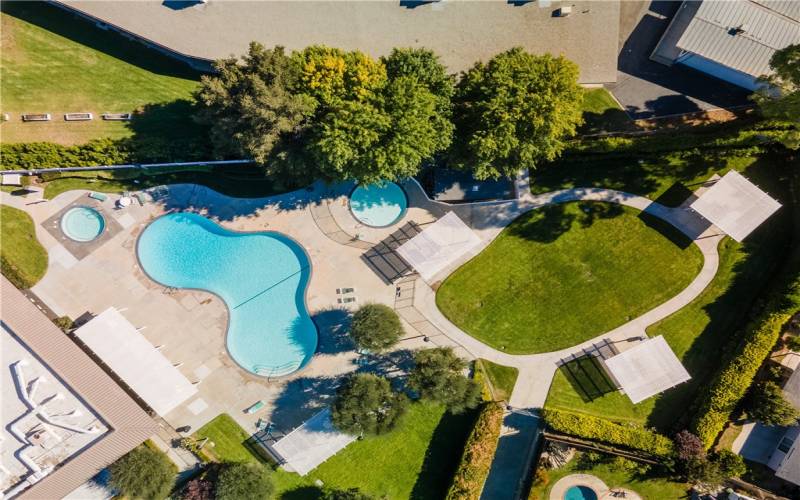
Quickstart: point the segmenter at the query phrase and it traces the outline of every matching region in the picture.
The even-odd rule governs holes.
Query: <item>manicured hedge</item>
[[[598,417],[551,409],[543,410],[545,422],[553,430],[565,434],[640,451],[657,456],[670,456],[673,451],[672,441],[667,437],[644,428],[621,424]]]
[[[477,500],[480,496],[485,482],[488,476],[493,458],[498,444],[503,417],[503,409],[499,404],[492,402],[485,404],[482,408],[472,431],[466,443],[464,452],[454,477],[453,483],[447,495],[447,500]]]
[[[773,296],[757,319],[748,324],[743,338],[732,358],[712,381],[707,390],[703,392],[696,405],[698,409],[692,428],[693,432],[700,437],[706,448],[710,448],[728,420],[731,414],[752,383],[757,372],[776,344],[786,323],[800,308],[800,272],[795,272],[794,277],[790,284],[783,292]]]

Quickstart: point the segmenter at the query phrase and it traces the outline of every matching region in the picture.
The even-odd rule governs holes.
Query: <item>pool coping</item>
[[[405,189],[400,182],[390,181],[385,181],[388,183],[392,183],[399,187],[400,191],[402,192],[405,199],[405,206],[401,212],[394,221],[389,224],[379,226],[366,223],[356,216],[352,209],[351,201],[353,192],[363,186],[357,182],[349,192],[347,196],[347,204],[349,213],[358,223],[370,228],[379,229],[388,228],[400,223],[408,213],[408,209],[410,205],[410,201]]]
[[[99,201],[87,197],[78,198],[65,206],[39,224],[55,241],[77,260],[82,260],[117,236],[124,228],[113,214]],[[97,211],[104,219],[104,229],[96,238],[84,242],[75,240],[66,235],[61,226],[61,222],[65,214],[74,208],[80,207],[87,208]]]
[[[610,492],[610,488],[601,479],[591,474],[575,473],[563,477],[556,482],[551,488],[548,497],[551,500],[563,500],[567,491],[572,487],[581,486],[591,489],[596,495],[599,500],[606,498],[606,494]]]
[[[315,320],[308,305],[308,291],[314,272],[314,267],[311,257],[303,245],[294,238],[282,232],[273,230],[255,231],[243,231],[229,228],[220,224],[211,218],[196,212],[185,210],[174,210],[162,214],[150,220],[139,233],[136,238],[136,243],[134,247],[134,255],[138,267],[148,279],[160,286],[177,290],[197,291],[210,294],[218,298],[224,306],[226,311],[226,323],[223,341],[225,348],[226,354],[241,371],[247,376],[253,377],[257,380],[264,380],[285,379],[300,373],[310,365],[313,358],[318,352],[320,344],[320,329]],[[231,312],[229,305],[219,294],[206,289],[187,287],[173,287],[165,284],[155,279],[146,271],[139,258],[139,244],[142,236],[149,226],[159,219],[178,213],[188,213],[198,215],[207,219],[226,231],[241,234],[263,234],[268,233],[277,234],[288,239],[297,245],[308,261],[309,276],[303,289],[303,305],[316,332],[316,340],[314,348],[309,358],[295,370],[281,375],[259,375],[248,370],[239,363],[230,352],[227,341],[229,332]]]

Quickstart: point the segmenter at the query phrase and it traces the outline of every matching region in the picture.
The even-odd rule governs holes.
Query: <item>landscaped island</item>
[[[665,223],[630,208],[603,203],[578,202],[551,206],[529,212],[515,221],[481,254],[448,277],[437,293],[437,304],[444,314],[459,327],[487,344],[510,353],[532,353],[553,351],[573,346],[610,330],[640,315],[677,294],[691,282],[702,266],[703,258],[698,249]]]

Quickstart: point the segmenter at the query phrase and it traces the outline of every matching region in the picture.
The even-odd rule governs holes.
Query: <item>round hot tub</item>
[[[94,240],[101,235],[105,227],[105,222],[104,218],[100,212],[92,208],[83,206],[78,206],[70,209],[61,217],[61,228],[64,234],[69,238],[78,242],[89,242]]]
[[[591,487],[580,485],[570,487],[566,492],[565,491],[564,500],[597,500],[598,497],[595,491]]]
[[[375,184],[364,186],[357,186],[350,195],[350,208],[353,215],[359,222],[372,227],[385,227],[393,225],[402,218],[406,211],[408,203],[405,191],[397,184],[393,182],[386,182],[381,184]]]

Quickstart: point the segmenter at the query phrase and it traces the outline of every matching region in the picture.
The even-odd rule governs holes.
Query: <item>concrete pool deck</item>
[[[346,200],[353,183],[330,185],[316,183],[308,188],[267,198],[235,199],[198,185],[179,184],[146,190],[154,199],[143,206],[136,204],[119,211],[112,208],[117,196],[112,195],[102,206],[124,229],[78,262],[41,224],[67,206],[87,197],[87,191],[70,191],[45,202],[2,194],[1,202],[26,210],[35,219],[37,236],[51,256],[47,273],[32,291],[57,314],[76,318],[115,306],[192,381],[198,384],[199,395],[163,417],[174,427],[189,425],[195,430],[223,411],[230,414],[250,433],[259,417],[274,422],[279,430],[288,432],[326,404],[342,377],[358,368],[357,357],[344,330],[348,311],[367,301],[396,306],[396,285],[384,282],[361,258],[364,251],[410,220],[423,225],[453,210],[482,240],[479,247],[441,272],[431,284],[411,277],[402,285],[404,298],[408,292],[410,306],[398,310],[406,321],[407,336],[387,359],[399,364],[408,350],[431,345],[452,345],[465,357],[480,357],[521,370],[509,404],[517,409],[542,407],[559,359],[604,338],[618,339],[644,334],[647,326],[688,304],[712,281],[718,265],[717,244],[725,236],[684,208],[667,208],[641,196],[597,188],[578,188],[531,196],[525,177],[517,181],[518,200],[452,205],[430,201],[415,180],[402,182],[410,203],[405,216],[392,227],[374,228],[363,226],[351,214]],[[666,220],[691,237],[704,254],[703,270],[682,293],[632,321],[572,348],[553,353],[512,355],[493,349],[460,330],[441,314],[435,304],[435,284],[488,245],[509,223],[523,213],[553,203],[577,200],[588,200],[618,203],[645,211]],[[202,291],[166,290],[147,278],[138,265],[135,248],[138,235],[154,217],[173,211],[192,211],[206,216],[227,228],[239,231],[277,231],[292,237],[307,250],[313,269],[307,295],[307,306],[320,331],[319,351],[304,369],[287,377],[269,381],[243,371],[228,356],[224,345],[227,309],[216,296]],[[336,288],[355,288],[356,304],[339,304]],[[248,416],[242,411],[261,399],[267,404],[263,410]],[[422,335],[430,337],[430,343],[423,342]]]
[[[591,488],[597,495],[598,500],[606,500],[619,497],[612,496],[612,492],[624,492],[627,500],[642,500],[641,496],[631,490],[622,488],[610,488],[600,479],[594,475],[586,474],[572,474],[562,478],[554,484],[550,491],[549,500],[563,500],[567,491],[571,488],[577,486],[583,486]]]

